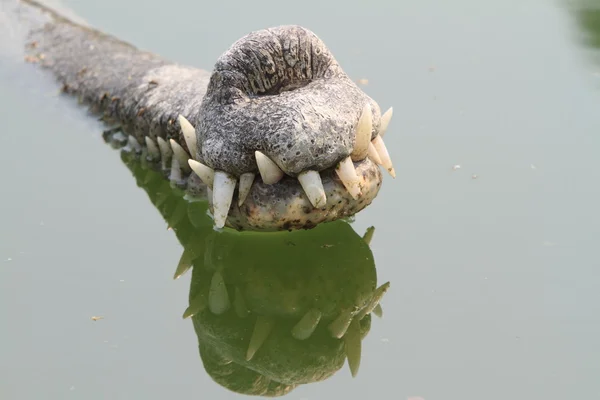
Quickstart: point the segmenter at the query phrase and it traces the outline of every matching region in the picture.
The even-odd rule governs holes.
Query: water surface
[[[352,378],[347,366],[325,382],[297,387],[286,396],[291,399],[363,398],[379,393],[388,398],[461,399],[537,399],[596,398],[600,396],[600,279],[598,273],[600,149],[600,80],[598,7],[592,2],[512,1],[440,1],[306,2],[291,5],[274,1],[193,3],[180,0],[151,5],[142,1],[63,2],[94,26],[173,60],[210,69],[221,52],[248,31],[288,23],[302,24],[322,37],[350,77],[369,80],[364,90],[386,108],[393,105],[395,115],[385,139],[398,172],[395,181],[386,176],[379,197],[351,224],[358,237],[370,226],[377,227],[370,245],[379,283],[392,282],[383,302],[384,318],[375,319],[362,344],[363,357],[358,377]],[[4,399],[240,398],[212,380],[203,367],[192,321],[180,317],[188,305],[191,274],[171,280],[184,248],[118,153],[101,140],[102,126],[70,100],[57,96],[58,86],[41,70],[4,59],[0,66],[0,115],[2,119],[0,174],[3,185],[0,218],[0,396]]]

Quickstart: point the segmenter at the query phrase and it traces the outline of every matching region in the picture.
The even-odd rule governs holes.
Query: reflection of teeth
[[[326,202],[326,197],[325,192],[320,176],[318,172],[313,170],[309,170],[303,172],[299,174],[298,179],[308,198],[312,205],[316,208],[325,206]]]
[[[365,308],[361,310],[359,314],[356,317],[356,319],[361,320],[363,317],[372,312],[379,303],[386,292],[390,288],[390,283],[386,281],[386,283],[382,285],[376,289],[371,299]]]
[[[258,168],[262,179],[264,183],[270,185],[278,182],[284,175],[283,171],[269,158],[265,155],[259,151],[255,151],[255,156]]]
[[[245,303],[245,301],[243,295],[238,287],[236,287],[235,291],[234,304],[234,308],[236,312],[236,313],[240,318],[244,318],[248,316],[249,312]]]
[[[304,340],[308,338],[312,335],[318,324],[321,318],[322,314],[318,309],[312,309],[307,312],[297,324],[293,327],[292,332],[293,337],[299,340]]]
[[[178,160],[179,164],[181,167],[185,172],[189,172],[188,158],[189,159],[190,158],[186,151],[174,140],[170,138],[170,144],[173,151],[174,157],[174,158]]]
[[[263,344],[271,332],[274,326],[274,321],[270,318],[262,316],[258,316],[255,324],[254,329],[249,345],[246,356],[246,360],[250,361]]]
[[[379,136],[383,137],[386,132],[392,117],[393,113],[393,108],[391,107],[381,116],[380,125]]]
[[[191,157],[194,158],[196,157],[197,147],[197,141],[195,132],[195,128],[193,126],[186,118],[179,114],[178,119],[185,141],[190,153]]]
[[[380,157],[382,162],[382,166],[389,172],[391,176],[395,178],[395,173],[390,156],[389,155],[386,147],[381,136],[378,136],[372,141]]]
[[[382,161],[373,143],[371,141],[369,144],[368,150],[368,154],[369,158],[375,162],[376,164],[381,165],[382,163]]]
[[[368,102],[364,107],[356,128],[354,148],[351,154],[352,161],[361,161],[367,156],[369,143],[371,138],[372,126],[372,112],[370,104]]]
[[[218,315],[222,314],[229,309],[230,305],[229,297],[225,283],[222,274],[218,271],[213,274],[212,278],[209,291],[208,302],[210,310],[213,314]]]
[[[373,310],[373,315],[374,313],[377,317],[382,318],[383,314],[383,312],[381,304],[379,303]]]
[[[189,307],[184,312],[182,317],[185,319],[193,316],[201,312],[206,308],[208,301],[205,293],[198,293],[190,303]]]
[[[131,149],[132,150],[139,153],[142,149],[142,147],[138,141],[133,135],[129,135],[128,138],[128,143]]]
[[[354,310],[350,309],[341,313],[328,327],[329,330],[333,337],[338,338],[338,339],[344,336],[352,320],[354,315]]]
[[[190,250],[184,249],[173,278],[173,279],[177,279],[187,272],[192,266],[192,262],[194,257],[194,253]]]
[[[357,375],[360,366],[361,358],[361,346],[362,348],[359,320],[353,320],[348,329],[346,334],[343,339],[344,340],[345,350],[349,366],[353,377]]]
[[[241,206],[244,202],[246,198],[249,193],[255,178],[255,173],[245,173],[240,176],[238,195],[238,205]]]
[[[158,144],[161,155],[162,167],[165,168],[167,167],[167,163],[171,156],[172,152],[170,146],[163,138],[159,136],[157,139]]]
[[[366,245],[370,245],[372,238],[374,234],[375,228],[376,227],[372,226],[368,228],[363,236],[363,240],[368,244]]]
[[[214,187],[213,186],[214,180],[214,170],[211,168],[195,160],[189,159],[188,164],[194,172],[202,181],[206,185],[210,188]]]
[[[213,215],[216,227],[221,228],[224,226],[228,215],[232,200],[236,184],[235,178],[227,173],[222,171],[215,171],[213,186]]]
[[[158,147],[156,143],[149,136],[145,136],[145,141],[148,152],[150,156],[153,160],[160,160],[160,152]]]
[[[359,178],[354,167],[354,165],[350,157],[348,157],[340,162],[335,170],[338,176],[352,197],[356,200],[360,194]]]
[[[173,158],[171,164],[171,169],[169,179],[172,182],[180,182],[182,179],[181,169],[178,160],[175,158]]]

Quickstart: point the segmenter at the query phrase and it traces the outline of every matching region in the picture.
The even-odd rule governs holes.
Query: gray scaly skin
[[[89,27],[71,22],[33,0],[22,0],[20,6],[27,11],[27,23],[31,24],[26,60],[40,65],[52,71],[65,92],[76,96],[94,112],[102,115],[102,119],[122,132],[115,140],[127,138],[128,147],[161,168],[171,181],[193,193],[207,190],[200,187],[208,182],[211,210],[222,224],[238,230],[274,231],[312,228],[320,223],[351,216],[370,204],[378,193],[383,178],[373,156],[365,150],[359,151],[358,124],[367,111],[370,115],[369,140],[376,142],[385,129],[379,106],[356,86],[343,71],[323,42],[313,32],[298,26],[284,26],[253,32],[237,41],[217,61],[211,73],[200,69],[175,64]],[[192,170],[188,158],[205,165],[227,185],[237,184],[243,173],[255,178],[248,194],[242,197],[239,188],[231,195],[223,195],[223,185],[218,183],[213,195],[212,181],[201,180]],[[257,165],[257,152],[262,153],[276,164],[283,177],[268,185],[261,178],[263,172]],[[352,196],[337,170],[345,159],[354,167],[361,194]],[[317,179],[326,202],[307,197],[306,187],[297,179],[308,171],[317,171]],[[195,140],[184,136],[179,116],[191,123]],[[220,218],[217,206],[226,210]],[[393,167],[383,164],[393,176]]]

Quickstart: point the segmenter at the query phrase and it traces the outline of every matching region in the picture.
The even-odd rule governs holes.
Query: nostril
[[[251,97],[271,96],[302,88],[316,80],[330,78],[341,73],[339,66],[323,42],[313,32],[298,26],[282,26],[274,28],[253,32],[237,41],[229,50],[220,57],[215,67],[215,71],[222,71],[228,74],[228,79],[218,83],[222,90],[226,85],[237,89]]]

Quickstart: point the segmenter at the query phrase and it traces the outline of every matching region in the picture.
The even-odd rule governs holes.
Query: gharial
[[[173,63],[85,25],[73,22],[34,0],[20,0],[19,7],[24,21],[31,25],[26,46],[26,60],[51,70],[66,93],[73,94],[113,128],[106,131],[107,140],[119,144],[152,162],[174,183],[193,195],[203,185],[208,186],[211,209],[217,229],[226,226],[239,230],[270,231],[312,228],[320,223],[351,216],[369,205],[378,194],[382,180],[380,165],[395,178],[395,172],[383,139],[392,115],[392,108],[382,114],[379,105],[367,95],[347,76],[324,43],[312,32],[300,26],[281,26],[253,32],[241,38],[219,57],[211,72]]]

